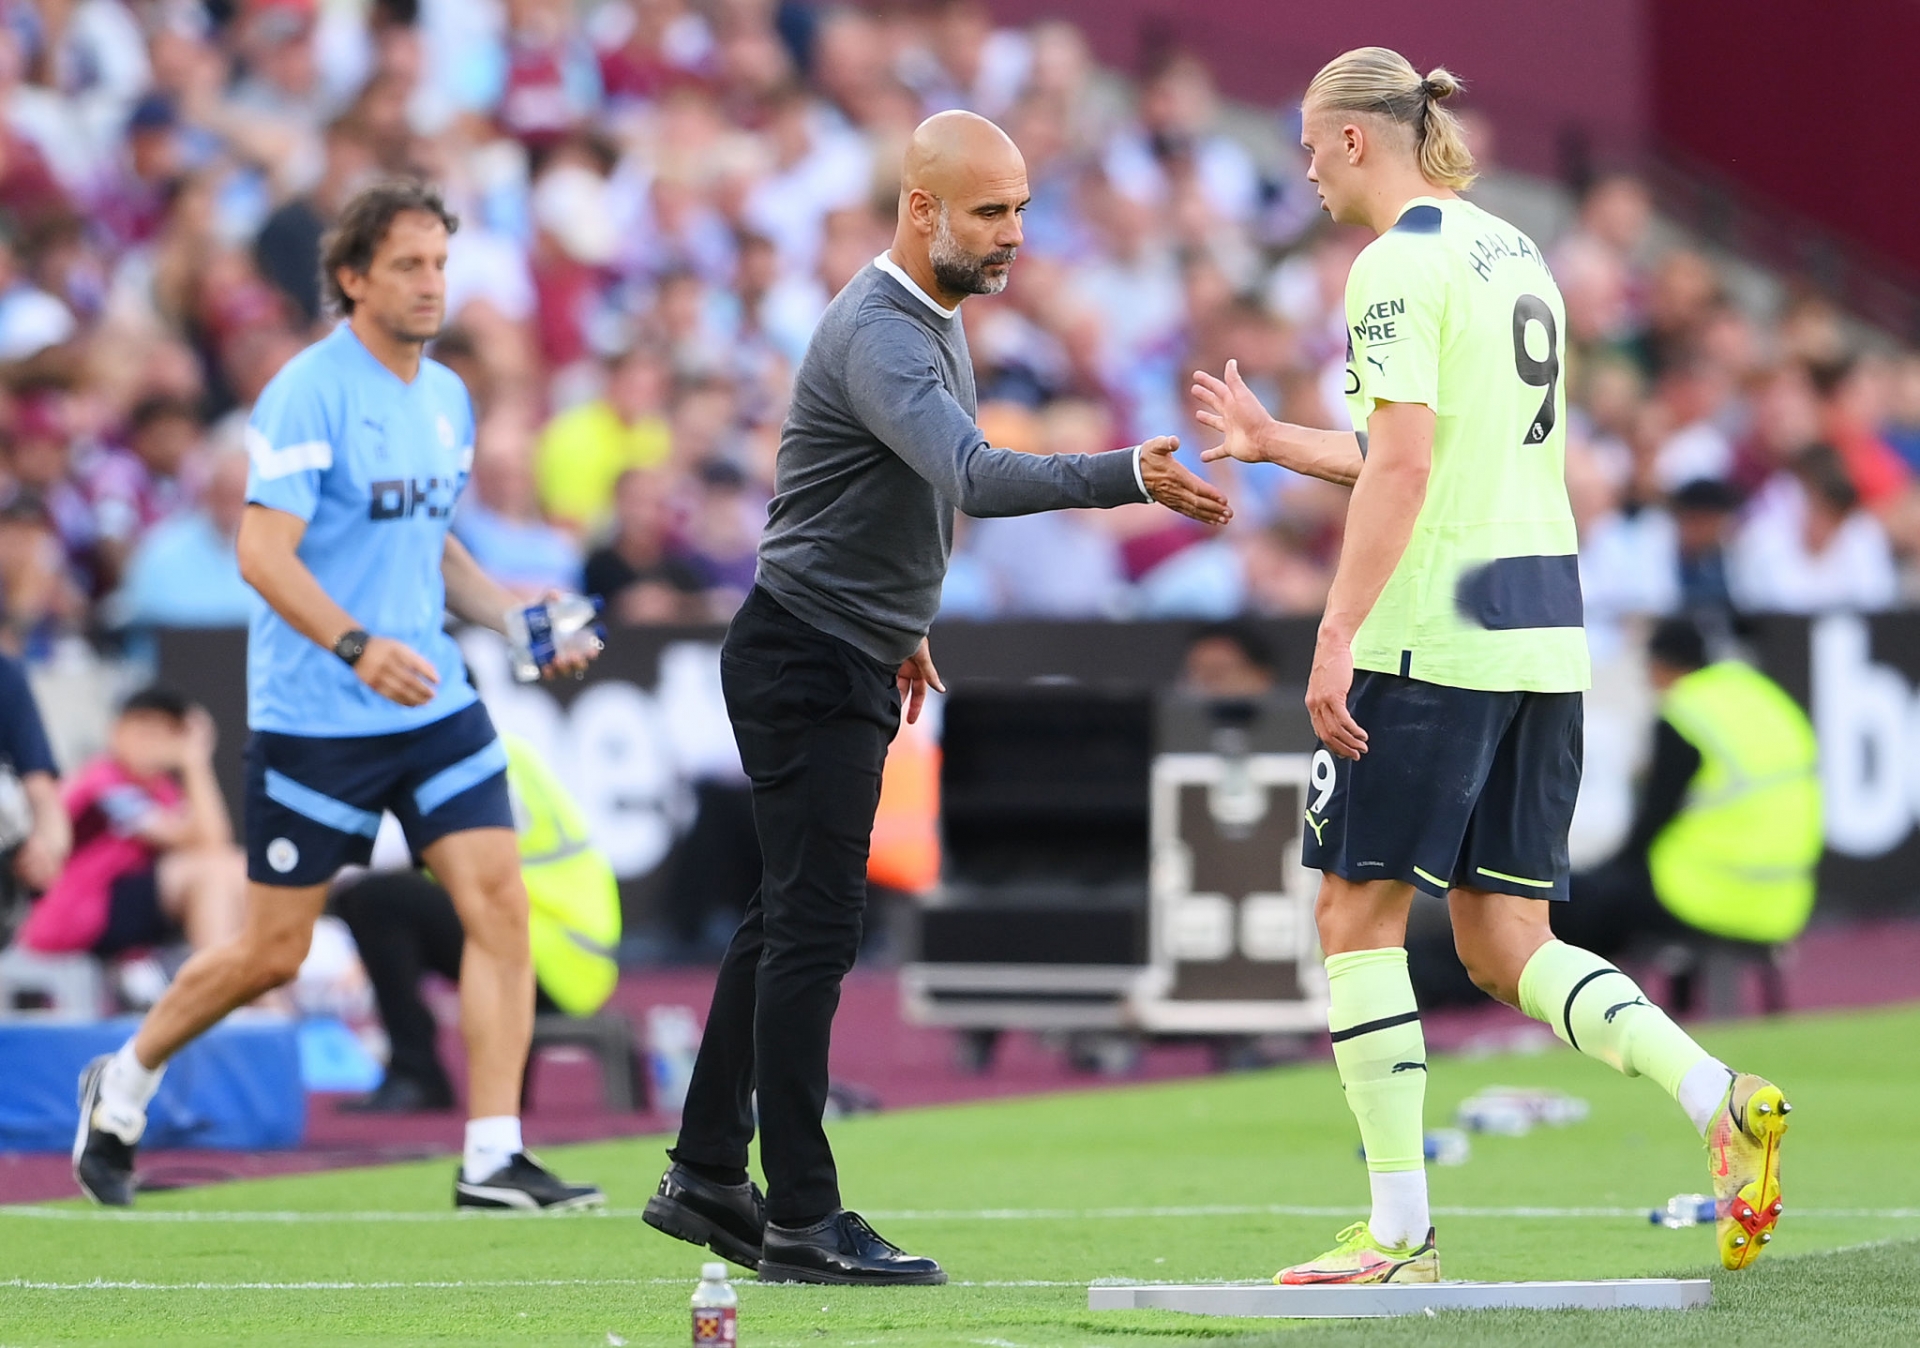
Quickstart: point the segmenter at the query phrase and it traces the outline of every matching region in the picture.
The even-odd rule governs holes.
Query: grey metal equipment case
[[[1312,924],[1313,879],[1298,860],[1315,743],[1297,690],[1233,702],[1051,683],[958,688],[946,702],[942,740],[943,882],[922,910],[902,986],[909,1018],[962,1031],[962,1053],[984,1068],[1001,1030],[1061,1031],[1073,1046],[1103,1036],[1200,1038],[1226,1050],[1259,1036],[1312,1034],[1325,1028],[1325,984]]]

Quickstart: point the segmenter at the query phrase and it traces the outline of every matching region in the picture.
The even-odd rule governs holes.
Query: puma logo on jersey
[[[1395,1064],[1391,1070],[1391,1074],[1398,1074],[1402,1072],[1417,1070],[1424,1072],[1428,1071],[1427,1063],[1421,1062],[1402,1061]]]
[[[1385,370],[1384,361],[1371,355],[1365,358],[1368,363],[1372,365],[1384,376]]]
[[[1316,842],[1324,844],[1324,830],[1327,820],[1316,820],[1310,811],[1305,817],[1305,821],[1315,834]]]

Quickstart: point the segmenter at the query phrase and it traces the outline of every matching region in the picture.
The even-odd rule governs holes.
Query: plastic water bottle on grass
[[[680,1112],[687,1096],[701,1039],[700,1024],[693,1010],[687,1006],[665,1005],[649,1008],[646,1018],[648,1051],[652,1076],[654,1109],[669,1113]]]
[[[597,653],[603,644],[604,628],[599,624],[600,600],[573,594],[566,594],[508,610],[505,616],[513,676],[521,683],[535,683],[555,660],[567,655]]]
[[[733,1348],[737,1343],[737,1293],[728,1281],[726,1266],[719,1261],[703,1264],[701,1281],[691,1299],[692,1315],[692,1343],[695,1348]]]
[[[1715,1201],[1712,1196],[1694,1193],[1673,1196],[1662,1209],[1654,1209],[1649,1212],[1650,1223],[1672,1229],[1678,1229],[1713,1223],[1716,1216]]]
[[[1466,1132],[1456,1128],[1436,1128],[1426,1132],[1424,1138],[1424,1153],[1426,1161],[1441,1166],[1456,1166],[1466,1164],[1471,1158],[1472,1153],[1471,1142]]]

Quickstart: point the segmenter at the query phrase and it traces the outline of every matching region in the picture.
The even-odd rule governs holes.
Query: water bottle
[[[1649,1212],[1649,1222],[1670,1229],[1678,1229],[1712,1223],[1716,1220],[1716,1206],[1713,1196],[1694,1193],[1673,1196],[1662,1209],[1654,1209]]]
[[[1457,1128],[1438,1128],[1425,1132],[1423,1139],[1423,1155],[1427,1163],[1443,1166],[1455,1166],[1467,1163],[1472,1157],[1471,1141],[1467,1133]],[[1355,1156],[1364,1161],[1366,1157],[1364,1146],[1355,1150]]]
[[[698,1020],[690,1007],[674,1005],[651,1007],[647,1013],[647,1040],[653,1084],[653,1104],[655,1109],[667,1112],[677,1112],[683,1107],[690,1085],[701,1034]]]
[[[546,668],[562,655],[597,653],[603,644],[604,627],[599,624],[600,599],[565,593],[551,599],[508,610],[505,617],[513,675],[519,683],[537,682]]]
[[[702,1265],[701,1280],[691,1299],[692,1317],[692,1343],[695,1347],[722,1345],[731,1348],[737,1343],[737,1293],[727,1279],[726,1265],[720,1262],[710,1262]]]
[[[1427,1161],[1438,1166],[1458,1166],[1466,1163],[1472,1158],[1471,1142],[1466,1132],[1457,1128],[1436,1128],[1426,1132],[1424,1139],[1424,1154]]]
[[[1524,1104],[1507,1096],[1483,1092],[1460,1103],[1456,1112],[1456,1122],[1467,1131],[1505,1136],[1524,1136],[1534,1127],[1534,1115]]]

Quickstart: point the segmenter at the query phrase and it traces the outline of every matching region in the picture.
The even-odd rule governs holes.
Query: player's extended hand
[[[897,687],[905,704],[905,721],[909,724],[915,723],[920,715],[928,687],[944,694],[946,690],[931,659],[929,642],[924,638],[919,647],[900,667],[896,676]]]
[[[1224,436],[1222,443],[1202,451],[1202,461],[1214,462],[1229,458],[1248,463],[1272,461],[1263,448],[1266,429],[1275,422],[1239,374],[1236,360],[1228,360],[1222,379],[1203,371],[1195,371],[1190,392],[1198,403],[1194,420]]]
[[[1177,462],[1173,456],[1179,445],[1178,437],[1158,436],[1140,445],[1140,465],[1143,484],[1154,501],[1205,524],[1224,525],[1232,519],[1232,510],[1224,494]]]
[[[1350,643],[1323,633],[1317,642],[1307,690],[1306,704],[1316,736],[1338,757],[1358,760],[1367,749],[1367,732],[1351,717],[1347,702],[1353,679],[1354,667]]]
[[[435,697],[439,677],[433,663],[400,641],[378,636],[369,638],[364,652],[353,668],[360,680],[379,695],[403,706],[421,706]]]

